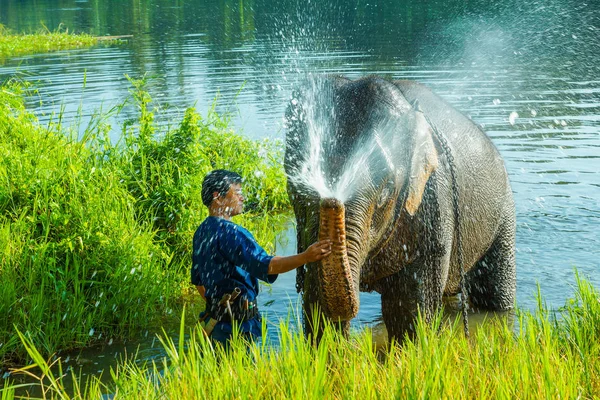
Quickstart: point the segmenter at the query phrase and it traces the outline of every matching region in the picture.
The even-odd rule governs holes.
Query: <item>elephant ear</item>
[[[420,108],[418,104],[414,107],[415,111],[415,146],[411,162],[411,166],[408,191],[408,195],[405,204],[405,208],[411,216],[414,216],[421,203],[426,183],[431,175],[437,168],[439,163],[438,156],[433,136],[433,131]]]

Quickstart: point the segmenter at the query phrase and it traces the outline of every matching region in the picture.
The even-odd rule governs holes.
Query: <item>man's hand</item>
[[[306,258],[306,263],[318,261],[328,256],[331,252],[331,239],[327,239],[316,242],[307,248],[303,254]]]
[[[278,274],[287,272],[307,263],[318,261],[329,255],[331,252],[331,240],[327,239],[315,243],[308,247],[307,250],[302,253],[296,255],[283,257],[279,256],[273,257],[269,264],[268,271],[269,274]]]

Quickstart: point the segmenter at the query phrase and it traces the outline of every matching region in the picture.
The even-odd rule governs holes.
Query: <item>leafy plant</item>
[[[0,92],[0,246],[2,250],[0,272],[0,358],[21,363],[27,355],[16,339],[15,328],[25,333],[44,355],[61,349],[84,346],[93,341],[128,336],[159,322],[161,317],[172,315],[189,287],[189,269],[192,233],[207,214],[200,198],[201,183],[205,174],[213,168],[229,168],[245,174],[261,171],[249,177],[250,197],[257,206],[237,220],[256,233],[257,239],[269,249],[284,218],[278,216],[289,209],[278,147],[269,143],[256,143],[233,133],[227,119],[220,118],[212,109],[205,118],[189,108],[176,129],[156,127],[150,97],[143,89],[143,81],[132,80],[132,100],[139,110],[138,119],[125,123],[119,143],[111,143],[105,115],[98,115],[80,139],[59,124],[41,125],[24,107],[18,82],[6,82]],[[117,105],[112,112],[123,109]]]

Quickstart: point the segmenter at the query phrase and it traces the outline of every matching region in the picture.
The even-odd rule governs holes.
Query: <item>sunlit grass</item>
[[[377,350],[369,330],[353,334],[348,340],[327,328],[319,346],[314,346],[299,332],[290,329],[288,324],[280,323],[278,348],[265,343],[252,345],[249,351],[241,340],[234,341],[231,353],[225,354],[219,348],[215,348],[194,328],[186,338],[183,323],[179,339],[161,338],[166,356],[160,361],[141,365],[126,361],[112,371],[110,382],[103,385],[97,378],[85,384],[79,382],[72,393],[65,392],[61,379],[55,376],[46,380],[43,387],[51,398],[99,398],[103,394],[113,393],[116,399],[147,399],[258,398],[262,399],[303,398],[317,399],[346,398],[390,399],[394,398],[425,399],[435,398],[502,399],[597,398],[600,388],[600,305],[598,292],[588,283],[578,279],[578,289],[575,298],[556,316],[541,307],[536,313],[518,313],[518,330],[505,318],[485,322],[470,339],[465,338],[459,321],[444,321],[439,315],[430,326],[419,321],[415,341],[408,340],[403,346]],[[38,368],[48,378],[52,372],[26,338],[22,338]],[[9,387],[4,394],[12,399]]]
[[[66,29],[60,28],[54,31],[50,31],[46,28],[35,33],[25,34],[14,33],[7,28],[0,24],[0,63],[7,58],[21,55],[48,52],[52,51],[88,47],[98,44],[99,38],[83,33],[77,34],[71,33]]]
[[[73,134],[60,123],[39,124],[34,116],[25,109],[21,94],[22,85],[7,81],[0,90],[0,364],[25,362],[27,354],[15,331],[22,331],[43,355],[100,341],[128,337],[149,326],[158,326],[164,317],[177,318],[179,305],[190,287],[189,275],[192,234],[208,212],[201,202],[201,182],[205,174],[214,168],[229,168],[247,177],[248,213],[236,219],[253,232],[261,244],[272,251],[275,237],[283,225],[289,206],[285,192],[285,178],[281,164],[281,145],[273,142],[255,142],[235,134],[229,126],[229,120],[211,110],[202,117],[191,107],[174,129],[156,127],[151,101],[141,81],[132,80],[132,102],[139,110],[138,118],[121,126],[121,139],[117,144],[108,140],[113,127],[107,124],[107,115],[97,115],[82,135]],[[122,107],[117,106],[111,112],[118,113]]]

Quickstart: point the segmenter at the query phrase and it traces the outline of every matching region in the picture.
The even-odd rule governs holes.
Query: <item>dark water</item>
[[[353,78],[375,73],[397,79],[414,79],[424,83],[484,127],[504,157],[510,175],[517,208],[518,307],[533,310],[537,283],[549,307],[560,307],[573,292],[574,267],[599,288],[600,158],[600,5],[572,0],[518,1],[459,0],[418,2],[400,1],[313,1],[227,0],[203,1],[143,0],[130,1],[100,0],[5,0],[0,3],[0,22],[17,31],[37,30],[43,24],[53,30],[62,23],[72,31],[106,35],[134,35],[124,45],[19,57],[0,66],[0,78],[18,75],[36,83],[41,93],[29,103],[44,122],[62,109],[65,121],[74,120],[81,106],[83,127],[94,110],[109,108],[127,98],[129,86],[125,75],[136,77],[148,74],[152,97],[174,117],[193,104],[204,113],[218,95],[220,111],[233,111],[236,127],[251,138],[283,138],[282,113],[294,83],[306,73],[342,74]],[[295,305],[294,274],[287,274],[261,295],[263,304],[274,300],[272,305],[262,307],[271,316],[287,316],[289,303]],[[378,295],[363,295],[358,323],[372,324],[380,315]],[[279,254],[293,253],[294,235],[289,233],[287,246],[279,246]]]

